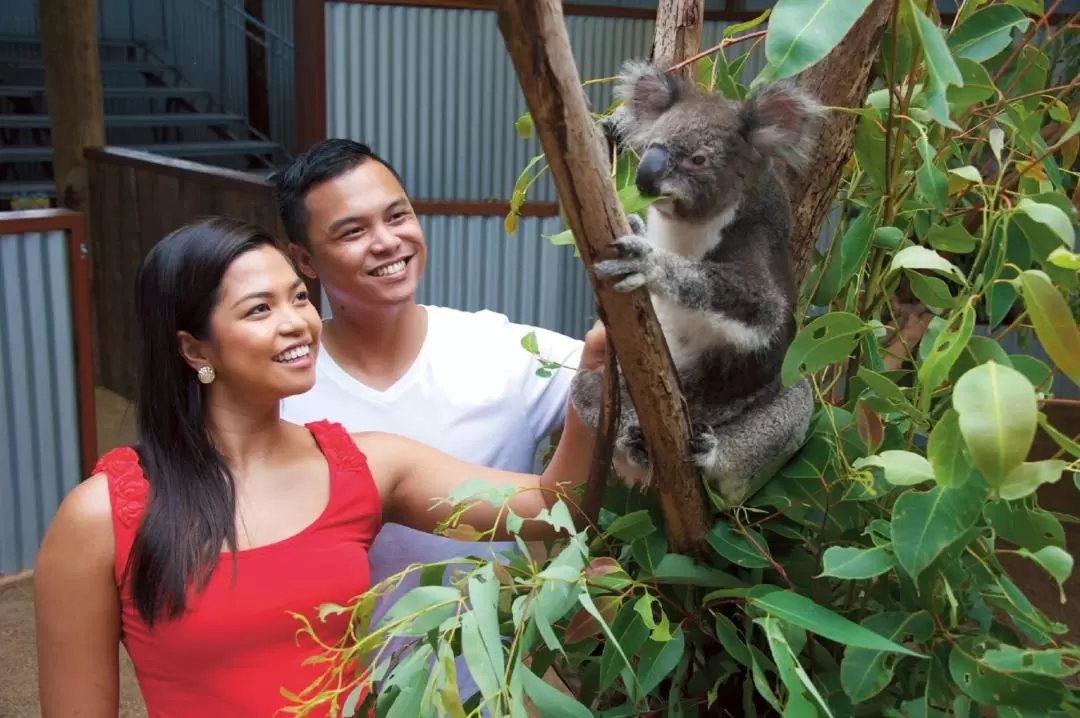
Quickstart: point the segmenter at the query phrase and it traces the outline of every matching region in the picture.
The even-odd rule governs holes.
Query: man
[[[397,172],[365,145],[345,139],[328,139],[317,144],[276,175],[277,200],[291,251],[303,275],[321,280],[334,316],[324,324],[315,386],[303,395],[284,401],[283,418],[298,423],[325,418],[342,423],[349,431],[376,430],[406,435],[469,462],[521,472],[534,471],[537,450],[550,433],[563,424],[573,369],[561,369],[548,379],[537,376],[538,360],[521,346],[521,338],[535,331],[541,357],[576,368],[583,342],[545,329],[512,323],[504,315],[488,311],[470,312],[417,304],[415,296],[427,257],[426,238]],[[515,543],[465,543],[417,532],[387,523],[370,550],[373,584],[405,569],[410,563],[430,563],[458,556],[514,549]],[[419,582],[416,571],[389,599],[394,601]],[[458,680],[464,697],[476,690],[471,681]],[[459,661],[458,674],[467,675]]]

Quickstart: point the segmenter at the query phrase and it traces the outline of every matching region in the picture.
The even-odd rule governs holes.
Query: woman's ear
[[[198,371],[202,366],[213,366],[209,343],[196,339],[188,332],[180,330],[177,335],[180,353],[186,362],[194,371]]]

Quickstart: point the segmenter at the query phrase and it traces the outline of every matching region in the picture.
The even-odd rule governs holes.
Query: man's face
[[[310,251],[292,244],[293,253],[304,273],[320,279],[334,307],[344,305],[371,308],[413,301],[426,260],[426,245],[420,225],[403,187],[385,166],[375,160],[366,160],[348,172],[314,187],[306,197],[307,223]]]

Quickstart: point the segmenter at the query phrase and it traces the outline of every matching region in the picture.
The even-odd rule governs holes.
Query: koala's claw
[[[628,461],[642,468],[648,467],[649,459],[643,434],[639,425],[634,424],[627,427],[617,441],[617,448],[626,455]]]
[[[653,248],[647,240],[637,235],[627,235],[616,240],[613,245],[620,258],[600,261],[593,266],[593,270],[597,276],[603,279],[617,279],[613,287],[616,291],[625,292],[633,291],[647,284],[656,270],[651,255]]]
[[[615,240],[613,244],[614,247],[621,257],[630,258],[644,258],[650,254],[653,250],[652,244],[643,236],[641,231],[635,231],[634,233],[623,236]]]

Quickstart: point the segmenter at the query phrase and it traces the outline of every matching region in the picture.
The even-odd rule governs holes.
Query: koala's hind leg
[[[630,486],[639,485],[646,489],[652,481],[652,469],[642,431],[637,421],[637,415],[631,410],[622,412],[622,424],[615,441],[613,456],[613,466],[617,474]]]
[[[775,473],[793,456],[806,440],[814,407],[811,387],[808,380],[803,379],[791,387],[783,390],[769,402],[755,407],[731,421],[712,428],[696,425],[691,448],[696,465],[702,470],[703,476],[729,504],[740,504],[746,497],[747,491],[754,479],[765,473]]]
[[[626,484],[647,486],[651,480],[651,470],[640,426],[624,381],[620,375],[619,417],[617,423],[613,454],[613,469]],[[571,402],[585,424],[594,429],[598,426],[604,386],[603,375],[595,371],[577,371],[571,383]]]

